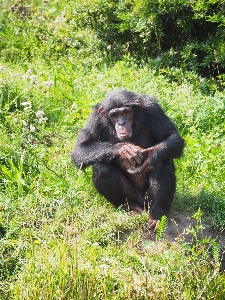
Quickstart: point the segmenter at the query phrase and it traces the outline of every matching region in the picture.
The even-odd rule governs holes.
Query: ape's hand
[[[136,146],[130,143],[118,143],[116,147],[116,156],[118,156],[125,160],[127,160],[129,166],[134,167],[141,166],[144,160],[145,157],[146,156],[142,154],[142,148],[138,146]]]
[[[155,147],[150,147],[152,148],[148,148],[141,151],[141,154],[147,154],[148,156],[144,161],[142,165],[138,167],[133,167],[129,169],[128,170],[129,173],[135,175],[141,175],[145,173],[147,173],[153,170],[155,168],[152,165],[152,155],[155,150]]]

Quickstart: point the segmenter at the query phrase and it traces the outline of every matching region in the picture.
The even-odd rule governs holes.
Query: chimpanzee
[[[124,90],[117,90],[109,93],[100,103],[95,106],[87,124],[85,128],[81,130],[75,147],[71,154],[72,159],[75,165],[80,168],[85,168],[91,164],[93,168],[93,183],[98,192],[117,207],[121,206],[131,213],[142,213],[145,208],[150,212],[148,224],[148,228],[154,228],[161,216],[168,213],[174,195],[176,182],[173,158],[179,158],[182,154],[184,145],[184,141],[180,136],[171,120],[165,114],[157,102],[155,98],[145,95],[139,95],[130,91]]]

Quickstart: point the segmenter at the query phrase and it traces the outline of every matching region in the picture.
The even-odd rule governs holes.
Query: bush
[[[196,2],[183,0],[169,1],[158,1],[152,0],[132,1],[128,0],[116,1],[104,1],[92,0],[94,1],[84,2],[77,1],[77,5],[74,10],[73,15],[77,22],[78,27],[84,28],[88,27],[93,29],[106,46],[110,49],[117,58],[122,54],[130,53],[136,57],[139,61],[144,60],[160,58],[157,62],[162,66],[176,66],[198,72],[205,76],[219,76],[224,70],[225,65],[224,52],[224,26],[225,16],[221,13],[225,8],[225,4],[220,1],[200,1]]]
[[[53,1],[44,1],[35,6],[32,2],[28,5],[21,1],[13,5],[6,4],[1,13],[0,35],[1,39],[0,52],[6,61],[31,60],[37,54],[46,60],[59,59],[64,56],[71,57],[76,61],[76,57],[82,58],[83,65],[97,65],[107,58],[109,62],[119,60],[124,56],[133,57],[140,63],[144,61],[158,68],[163,68],[168,75],[176,67],[185,71],[189,70],[196,72],[204,77],[216,77],[222,89],[224,82],[225,59],[224,54],[225,49],[224,40],[225,36],[224,25],[225,19],[224,15],[225,3],[220,1],[200,1],[194,2],[190,0],[161,1],[147,0],[138,1],[122,0],[118,1],[112,0],[104,1],[98,0],[84,1],[76,0],[75,2],[68,0],[62,5]],[[59,16],[60,9],[64,12]],[[177,73],[175,79],[180,78]]]

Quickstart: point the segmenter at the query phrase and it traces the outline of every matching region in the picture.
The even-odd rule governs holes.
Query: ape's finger
[[[135,175],[140,174],[142,171],[142,166],[135,168],[130,168],[127,170],[130,174]]]
[[[137,151],[133,157],[134,161],[135,159],[136,164],[140,166],[141,165],[143,160],[143,155],[139,152],[141,151]]]
[[[149,148],[141,150],[141,153],[144,154],[149,154],[154,151],[154,147],[150,147],[152,148]]]
[[[135,168],[131,168],[127,170],[130,174],[135,175],[141,175],[148,172],[152,171],[154,169],[153,167],[149,165],[148,161],[147,160],[139,167]]]
[[[131,156],[127,158],[130,163],[134,168],[136,165],[137,164],[135,159],[133,159],[135,158]]]
[[[153,220],[151,219],[149,220],[147,225],[148,229],[153,229],[154,227],[154,232],[157,228],[157,226],[158,220]]]
[[[134,166],[137,165],[141,165],[144,159],[144,157],[141,152],[136,146],[130,145],[126,148],[127,151],[134,160],[135,162]],[[130,160],[130,156],[128,159]]]

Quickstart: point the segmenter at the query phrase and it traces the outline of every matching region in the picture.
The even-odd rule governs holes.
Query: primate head
[[[123,108],[118,108],[112,109],[109,113],[109,117],[115,128],[117,136],[119,140],[126,140],[132,136],[132,135],[133,113],[131,108],[129,107],[121,107]]]
[[[139,99],[137,94],[123,90],[120,91],[112,92],[101,102],[101,106],[98,108],[98,112],[101,117],[106,118],[108,125],[112,125],[115,130],[114,131],[117,138],[122,141],[125,141],[132,137],[133,133],[134,126],[134,122],[137,118],[137,106],[142,107],[142,101]]]

